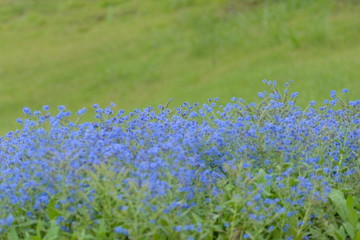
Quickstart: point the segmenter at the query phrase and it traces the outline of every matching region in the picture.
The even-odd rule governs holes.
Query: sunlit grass
[[[0,112],[1,134],[13,129],[17,126],[13,119],[20,115],[22,106],[40,107],[45,103],[54,105],[65,104],[73,110],[97,102],[104,104],[113,101],[126,110],[165,103],[170,97],[174,97],[174,104],[179,104],[183,101],[202,101],[210,96],[226,99],[236,96],[252,99],[252,93],[261,79],[276,80],[283,82],[293,79],[297,81],[296,89],[303,93],[298,102],[305,104],[306,98],[319,99],[320,91],[327,91],[339,87],[355,88],[360,75],[358,70],[360,50],[356,40],[360,38],[357,18],[360,5],[351,2],[335,1],[148,1],[116,1],[102,0],[83,2],[69,0],[59,2],[38,0],[34,1],[5,1],[0,4]]]

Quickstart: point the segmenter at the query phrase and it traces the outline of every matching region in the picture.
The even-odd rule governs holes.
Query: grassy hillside
[[[54,107],[61,104],[73,110],[96,103],[104,105],[114,102],[121,108],[126,110],[165,103],[173,96],[173,107],[185,101],[204,101],[209,97],[220,97],[224,102],[235,96],[255,101],[256,92],[263,90],[261,79],[283,81],[295,80],[294,88],[302,93],[300,100],[304,104],[312,99],[323,100],[331,89],[349,88],[353,97],[360,94],[356,87],[360,81],[360,23],[359,19],[360,5],[354,1],[316,0],[271,1],[251,0],[151,0],[147,1],[137,0],[50,1],[44,0],[1,0],[0,8],[0,134],[18,127],[15,118],[22,115],[22,107],[27,106],[33,109],[40,109],[42,105],[48,104]]]

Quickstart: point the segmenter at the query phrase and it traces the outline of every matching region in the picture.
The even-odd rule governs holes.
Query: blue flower
[[[78,111],[76,114],[77,115],[84,115],[86,113],[87,109],[85,108],[83,108],[79,110]]]
[[[59,106],[58,107],[59,112],[60,111],[63,111],[67,108],[65,106],[61,105]]]
[[[296,98],[298,96],[298,92],[295,92],[291,94],[291,98]]]
[[[288,213],[287,211],[286,217],[290,217],[294,215],[296,213],[293,211],[289,211]]]
[[[128,206],[120,206],[119,209],[120,210],[124,211],[128,210]]]
[[[262,92],[258,92],[258,97],[260,98],[264,98],[265,96]]]
[[[244,239],[250,239],[252,237],[248,234],[246,232],[243,236]]]
[[[44,111],[49,111],[50,109],[49,105],[44,105],[43,108]]]
[[[31,111],[28,107],[24,107],[23,110],[23,112],[27,115],[31,115]]]
[[[11,213],[9,216],[4,219],[0,219],[0,227],[3,226],[11,226],[14,221],[15,221],[15,219]]]
[[[120,226],[118,226],[114,228],[114,233],[121,234],[128,236],[129,234],[127,229]]]
[[[336,91],[334,90],[333,89],[330,93],[331,98],[335,98],[336,96]]]
[[[272,224],[268,229],[269,232],[272,232],[275,228]]]

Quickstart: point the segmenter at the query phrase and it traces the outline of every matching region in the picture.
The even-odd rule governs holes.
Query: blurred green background
[[[170,97],[174,99],[170,106],[177,106],[183,102],[205,102],[208,98],[219,97],[224,103],[234,96],[253,101],[257,99],[257,92],[267,90],[262,79],[275,80],[281,84],[294,79],[293,90],[300,92],[299,103],[304,105],[311,100],[322,100],[328,97],[330,90],[350,89],[350,97],[358,97],[360,82],[360,2],[348,0],[63,0],[59,1],[39,0],[0,0],[0,134],[20,127],[15,121],[17,117],[23,117],[22,109],[25,105],[37,111],[44,105],[49,104],[55,109],[57,105],[65,105],[72,111],[98,103],[103,107],[114,101],[120,109],[129,110],[166,103]]]

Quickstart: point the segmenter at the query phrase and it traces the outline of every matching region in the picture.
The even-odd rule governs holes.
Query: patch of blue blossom
[[[243,100],[235,98],[220,111],[215,112],[217,97],[201,107],[197,104],[184,103],[182,107],[172,110],[161,107],[159,113],[150,107],[142,110],[137,109],[127,115],[121,109],[115,117],[112,117],[114,103],[102,110],[98,104],[93,105],[97,119],[107,119],[101,122],[74,123],[66,120],[70,117],[71,112],[65,112],[65,106],[59,106],[57,115],[36,119],[34,115],[42,115],[39,111],[32,112],[27,106],[23,110],[28,119],[17,119],[18,123],[22,124],[22,129],[0,138],[0,154],[2,161],[0,168],[3,180],[0,185],[1,199],[8,206],[0,211],[0,229],[10,225],[13,221],[12,214],[14,209],[32,204],[32,209],[25,209],[30,213],[44,210],[50,201],[51,196],[62,191],[63,184],[84,191],[90,187],[82,184],[85,177],[79,173],[83,170],[94,171],[93,166],[104,162],[116,172],[120,172],[126,167],[132,176],[123,183],[134,182],[140,186],[148,184],[151,196],[163,196],[174,190],[171,183],[167,181],[166,175],[174,177],[181,186],[178,190],[186,195],[185,203],[173,202],[163,210],[164,214],[181,209],[187,210],[197,204],[191,202],[196,193],[207,191],[216,196],[223,193],[216,188],[208,190],[207,186],[212,185],[227,177],[224,165],[232,165],[239,160],[243,161],[242,166],[244,170],[262,169],[266,172],[267,186],[273,185],[284,189],[287,179],[293,177],[295,181],[291,188],[292,194],[287,201],[294,209],[303,207],[306,199],[313,201],[326,201],[327,196],[335,182],[341,182],[344,177],[354,174],[358,170],[352,162],[360,151],[359,140],[359,111],[360,101],[348,101],[349,109],[331,109],[336,103],[336,92],[331,92],[332,100],[329,105],[318,109],[312,108],[305,112],[291,102],[285,112],[279,93],[275,92],[269,95],[270,99],[266,106],[253,104],[246,105]],[[276,199],[265,197],[261,192],[253,195],[253,201],[248,201],[243,211],[254,221],[260,222],[274,214],[283,214],[290,218],[295,214],[294,210],[285,206]],[[308,172],[307,176],[297,176],[297,170],[290,167],[279,172],[275,168],[280,163],[268,159],[274,159],[283,163],[297,162],[299,169]],[[173,227],[175,231],[201,231],[203,226],[186,225]],[[324,172],[332,176],[333,182],[325,181],[315,174],[325,165]],[[113,229],[115,233],[128,235],[128,230],[119,226]],[[256,110],[262,108],[270,111],[266,118]],[[268,216],[255,213],[270,206]],[[82,115],[86,112],[85,108],[78,111],[76,115]],[[271,86],[276,87],[276,82],[264,81]],[[267,92],[259,93],[259,98],[265,98]],[[64,202],[76,202],[71,196]],[[324,152],[320,162],[319,148]],[[126,211],[128,207],[122,206],[118,211]],[[291,98],[296,98],[299,93],[291,93]],[[252,172],[248,172],[246,177],[253,178]],[[43,111],[49,111],[49,106],[44,106]],[[317,104],[313,101],[309,105],[313,107]],[[352,167],[353,171],[341,171]],[[249,196],[255,190],[249,188]],[[73,205],[68,211],[76,211]],[[242,238],[250,238],[247,232]],[[283,231],[288,231],[285,224]],[[89,195],[90,202],[94,197]],[[238,186],[243,183],[239,179]],[[49,129],[44,123],[49,123]],[[72,196],[76,196],[75,189]],[[268,230],[273,231],[271,225]]]
[[[120,226],[118,226],[114,228],[114,232],[118,234],[122,234],[128,236],[129,234],[128,230],[127,229]]]

